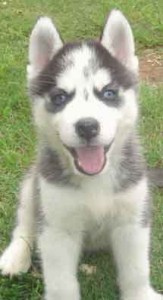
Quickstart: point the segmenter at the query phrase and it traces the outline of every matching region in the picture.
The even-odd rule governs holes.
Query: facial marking
[[[87,101],[88,97],[88,93],[85,92],[85,90],[89,85],[89,89],[92,88],[92,81],[93,75],[95,71],[96,66],[95,62],[95,58],[92,49],[88,49],[90,48],[83,44],[80,48],[76,49],[66,57],[64,62],[65,64],[65,70],[64,70],[59,74],[58,75],[56,80],[57,82],[57,86],[62,89],[63,89],[67,92],[70,92],[76,88],[77,92],[82,91],[82,95],[83,93],[83,88],[84,90],[84,97]],[[66,60],[69,60],[73,62],[71,65],[66,66]]]
[[[84,98],[87,102],[89,95],[89,94],[87,90],[88,89],[84,89],[83,95],[84,93]]]
[[[102,90],[102,88],[110,83],[111,83],[111,76],[108,70],[103,69],[99,69],[94,76],[94,88],[96,88],[98,90]]]
[[[105,86],[109,84],[112,81],[110,72],[104,68],[98,67],[98,63],[96,59],[95,53],[92,48],[87,47],[86,45],[82,45],[80,48],[76,49],[65,58],[65,62],[66,64],[66,59],[74,63],[68,65],[65,69],[57,78],[57,86],[64,90],[68,93],[70,93],[74,90],[76,90],[76,95],[87,101],[89,97],[93,92],[94,88],[101,90]]]

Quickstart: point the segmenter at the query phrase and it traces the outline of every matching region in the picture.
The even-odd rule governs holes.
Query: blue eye
[[[118,88],[115,86],[114,85],[110,87],[110,85],[106,85],[108,86],[103,87],[102,91],[101,89],[100,91],[95,88],[94,89],[94,93],[97,98],[101,101],[102,101],[108,106],[116,106],[116,107],[120,105],[122,101],[121,102],[121,97],[120,97]]]
[[[117,94],[117,92],[115,90],[107,89],[105,90],[104,90],[102,94],[103,94],[104,99],[109,100],[111,100],[115,98]]]
[[[65,94],[57,94],[59,95],[55,95],[54,100],[55,104],[60,105],[64,104],[65,103],[67,99],[67,95]]]
[[[55,93],[51,95],[51,100],[55,105],[60,106],[64,105],[66,103],[68,99],[68,95],[64,92],[57,92],[59,93]]]

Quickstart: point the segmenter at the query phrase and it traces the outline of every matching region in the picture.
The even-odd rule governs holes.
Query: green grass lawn
[[[0,195],[0,253],[8,243],[15,216],[16,198],[20,178],[34,155],[35,136],[33,131],[29,105],[26,92],[26,71],[28,40],[31,29],[39,15],[49,15],[54,17],[65,39],[86,38],[99,36],[107,13],[113,7],[122,9],[132,24],[136,39],[137,49],[161,46],[163,42],[163,5],[162,0],[153,1],[137,0],[133,1],[85,0],[81,1],[77,0],[13,0],[0,1],[0,103],[1,107],[0,112]],[[141,90],[141,136],[149,166],[163,166],[163,141],[163,124],[162,120],[163,104],[163,87],[151,86],[142,83]],[[89,276],[79,272],[83,299],[88,300],[114,300],[118,299],[118,290],[116,284],[114,266],[107,253],[83,257],[83,261],[97,267],[97,273]],[[43,289],[40,271],[39,273],[34,267],[31,272],[18,278],[11,279],[0,277],[0,300],[40,300]],[[154,226],[152,238],[152,281],[157,290],[163,289],[163,276],[162,272],[163,266],[163,209],[161,205],[163,194],[160,190],[155,190],[154,197]]]

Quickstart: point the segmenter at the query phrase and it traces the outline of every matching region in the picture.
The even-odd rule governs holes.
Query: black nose
[[[80,119],[75,125],[75,129],[77,133],[80,137],[85,139],[88,140],[92,139],[92,138],[97,136],[100,130],[100,126],[96,119],[92,118],[82,118],[84,119]]]

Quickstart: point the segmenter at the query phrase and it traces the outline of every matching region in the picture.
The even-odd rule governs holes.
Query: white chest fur
[[[118,223],[121,222],[128,221],[134,217],[136,218],[140,217],[140,213],[144,204],[144,199],[146,198],[148,191],[146,178],[142,179],[137,185],[118,193],[114,193],[108,183],[106,177],[101,179],[89,181],[79,188],[75,188],[70,186],[61,186],[48,183],[45,179],[41,178],[40,180],[41,196],[42,209],[48,221],[52,224],[60,223],[65,224],[66,219],[69,224],[77,225],[77,223],[87,223],[92,221],[96,221],[98,222],[107,216],[110,220],[114,218]]]

